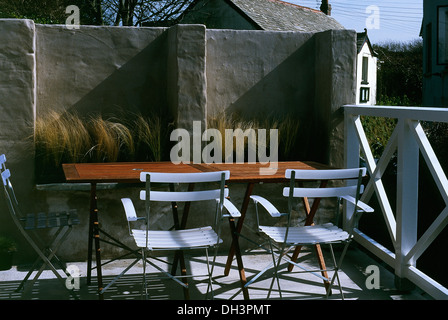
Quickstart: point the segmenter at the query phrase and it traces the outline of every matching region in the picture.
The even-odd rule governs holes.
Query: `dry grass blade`
[[[80,160],[88,149],[91,143],[89,133],[83,121],[75,114],[69,114],[67,113],[61,114],[55,111],[51,111],[46,114],[37,118],[35,126],[35,137],[36,147],[38,151],[38,156],[40,156],[50,163],[59,166],[62,161],[71,162],[81,161]]]
[[[295,146],[296,148],[296,143],[299,137],[299,129],[300,127],[297,118],[291,117],[286,117],[279,123],[279,141],[281,142],[283,153],[285,157],[290,157],[293,153]]]
[[[160,118],[156,116],[150,117],[145,117],[141,115],[137,115],[136,119],[134,122],[135,137],[136,147],[137,153],[140,153],[144,160],[157,161],[162,161],[162,122]]]
[[[106,120],[100,115],[97,116],[93,117],[92,116],[89,122],[89,127],[90,133],[95,144],[94,148],[91,150],[93,158],[97,161],[112,162],[118,160],[121,151],[126,152],[128,157],[132,157],[135,151],[133,137],[131,131],[124,124],[110,120]]]

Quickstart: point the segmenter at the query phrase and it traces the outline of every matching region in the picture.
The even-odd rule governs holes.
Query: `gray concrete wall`
[[[275,112],[287,112],[293,109],[307,110],[312,108],[314,99],[314,73],[315,55],[313,34],[309,33],[258,31],[219,30],[207,30],[207,91],[208,97],[207,112],[211,114],[218,113],[224,110],[231,113],[235,112],[251,117],[265,116]]]
[[[87,186],[36,186],[34,170],[34,146],[31,137],[36,113],[41,114],[48,110],[75,110],[79,113],[96,111],[106,113],[119,109],[131,112],[144,112],[155,108],[171,114],[179,127],[191,130],[193,120],[200,120],[205,125],[207,116],[223,110],[249,116],[267,114],[273,110],[282,113],[293,111],[304,128],[300,138],[308,158],[299,160],[316,160],[342,166],[342,134],[338,110],[343,104],[355,102],[355,80],[356,44],[354,31],[339,30],[315,34],[286,32],[207,30],[201,25],[180,25],[170,28],[129,28],[81,26],[80,30],[67,30],[64,26],[36,25],[30,20],[0,20],[0,114],[0,153],[6,153],[23,212],[77,208],[83,223],[71,235],[61,253],[68,260],[86,259],[89,194]],[[138,198],[139,189],[135,187],[105,186],[98,191],[101,225],[117,238],[127,238],[127,243],[132,244],[128,237],[127,226],[120,200],[121,196],[134,198],[138,210],[144,209]],[[17,262],[30,261],[34,256],[16,232],[1,196],[0,201],[0,234],[13,235],[19,242],[20,251]],[[237,206],[241,206],[245,185],[230,185],[231,198]],[[259,185],[254,192],[264,195],[281,194],[281,185]],[[157,225],[166,225],[166,215],[170,208],[163,208],[155,220]],[[102,251],[104,257],[115,255],[115,249],[106,246]],[[254,226],[253,209],[250,207],[248,226]],[[225,227],[225,248],[231,243]]]
[[[278,115],[287,114],[293,115],[299,123],[302,149],[298,154],[301,159],[313,160],[342,166],[342,135],[340,131],[341,115],[338,109],[343,105],[354,100],[355,89],[353,81],[353,75],[356,69],[354,57],[356,41],[354,32],[345,30],[332,30],[316,34],[310,33],[257,31],[207,30],[207,114],[218,115],[224,111],[231,114],[236,113],[243,117],[262,120],[274,114]]]
[[[28,200],[23,203],[23,210],[27,212],[32,206],[35,198],[34,189],[34,147],[32,141],[28,138],[33,136],[33,124],[35,115],[36,93],[36,58],[35,35],[35,26],[33,22],[28,20],[0,20],[0,153],[5,153],[14,178],[19,184],[16,189],[17,197]],[[22,238],[16,231],[6,207],[2,191],[2,195],[0,199],[0,235],[12,236],[18,243],[21,248],[26,246]]]
[[[168,104],[167,97],[167,54],[168,46],[166,28],[150,28],[82,27],[78,30],[71,30],[59,25],[36,25],[37,69],[37,112],[42,113],[48,110],[70,109],[81,114],[96,111],[106,113],[119,109],[144,113],[153,108],[166,109]]]

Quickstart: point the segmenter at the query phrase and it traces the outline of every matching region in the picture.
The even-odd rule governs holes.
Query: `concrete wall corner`
[[[168,102],[175,119],[177,127],[185,129],[192,133],[193,121],[201,121],[202,128],[206,127],[207,84],[206,79],[206,29],[204,25],[177,25],[170,28],[168,32],[169,49],[168,58]]]
[[[34,189],[34,145],[33,138],[36,107],[36,59],[35,26],[33,20],[0,19],[0,42],[1,46],[0,65],[0,154],[6,154],[7,166],[11,171],[16,194],[20,199],[29,199],[21,204],[21,209],[25,212],[29,212],[33,204],[32,195],[29,191]],[[0,232],[4,235],[12,236],[16,228],[9,216],[3,196],[0,200]],[[18,241],[20,246],[20,238],[12,237]]]

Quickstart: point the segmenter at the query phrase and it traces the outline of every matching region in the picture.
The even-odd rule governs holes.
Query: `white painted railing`
[[[394,247],[394,252],[392,252],[365,234],[361,230],[357,230],[354,239],[394,269],[397,279],[407,279],[436,299],[448,299],[448,289],[443,286],[416,268],[416,261],[440,233],[448,223],[448,180],[419,121],[448,122],[448,108],[430,108],[345,105],[344,109],[345,115],[345,166],[350,167],[359,166],[360,151],[366,162],[368,171],[371,178],[361,199],[367,202],[376,193],[387,228]],[[418,238],[417,234],[419,153],[420,151],[428,167],[445,203],[446,207],[424,233]],[[397,124],[380,159],[376,161],[373,156],[360,119],[363,115],[398,119]],[[397,151],[397,201],[395,211],[390,204],[382,180],[382,176],[391,158]],[[440,255],[440,260],[446,260],[445,255],[448,251],[444,250]]]

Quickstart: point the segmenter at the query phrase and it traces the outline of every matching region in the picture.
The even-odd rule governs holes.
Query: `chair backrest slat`
[[[301,197],[316,198],[339,197],[350,195],[350,196],[355,197],[357,192],[357,185],[353,186],[344,187],[324,188],[293,188],[293,197]],[[290,187],[285,187],[283,190],[283,196],[288,197],[290,192]],[[360,189],[360,193],[364,192],[363,191],[363,187],[361,185]]]
[[[149,172],[142,172],[140,175],[140,179],[142,182],[146,182],[147,176],[150,176],[151,183],[192,183],[213,182],[217,182],[221,181],[221,176],[224,172],[225,177],[223,179],[228,180],[230,176],[230,171],[220,171],[218,172],[212,172],[190,173],[171,173]]]
[[[285,172],[285,177],[291,179],[291,183],[290,187],[285,187],[283,190],[283,196],[318,198],[335,197],[341,197],[347,195],[357,198],[357,193],[361,194],[363,191],[363,186],[360,184],[362,175],[363,177],[366,173],[366,168],[353,168],[351,169],[314,170],[303,170],[287,169]],[[320,188],[322,187],[294,187],[294,180],[313,180],[317,181],[334,180],[347,180],[349,179],[358,179],[358,184],[350,186],[332,187]],[[291,188],[293,188],[292,192],[291,194]]]
[[[141,172],[140,177],[141,181],[146,181],[146,183],[159,183],[186,184],[203,183],[218,182],[222,183],[230,177],[230,171],[218,171],[220,172],[190,173],[171,173],[149,172]],[[156,191],[150,190],[149,197],[149,201],[161,201],[180,202],[199,201],[220,199],[221,196],[226,197],[228,196],[228,188],[223,188],[225,194],[221,195],[221,189],[216,189],[211,187],[206,190],[196,191]],[[143,189],[140,193],[140,200],[147,200],[147,191]]]
[[[136,221],[141,219],[146,220],[146,246],[148,246],[149,232],[152,227],[151,223],[152,207],[152,202],[171,202],[174,222],[174,226],[176,229],[184,227],[179,224],[177,213],[177,203],[186,203],[201,201],[206,201],[215,200],[214,226],[218,228],[218,237],[220,232],[220,225],[223,215],[223,204],[226,198],[229,194],[229,190],[226,187],[225,181],[230,177],[230,171],[219,171],[221,172],[175,173],[147,172],[141,172],[140,176],[140,180],[145,183],[145,189],[140,191],[140,199],[145,201],[145,217],[138,218],[136,213],[129,201],[123,201],[129,224],[130,221]],[[158,184],[169,184],[169,188],[163,187],[153,191],[153,183]],[[188,184],[188,188],[184,191],[184,187],[176,188],[177,184],[182,185]],[[201,184],[201,187],[197,188],[197,184]],[[200,190],[194,190],[195,187]],[[130,225],[129,227],[131,233],[132,233]]]
[[[149,199],[150,201],[173,202],[185,202],[196,201],[215,200],[220,198],[221,190],[216,188],[215,190],[193,191],[178,191],[174,192],[166,191],[150,191]],[[140,200],[146,200],[146,191],[142,190],[140,193]],[[224,191],[224,197],[227,197],[229,193],[227,187]]]
[[[354,179],[358,179],[361,170],[361,176],[364,176],[366,173],[366,168],[354,168],[350,169],[341,169],[319,170],[307,170],[287,169],[285,172],[285,177],[290,180],[293,170],[295,173],[295,180],[323,180]]]

